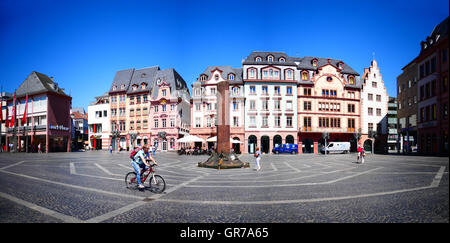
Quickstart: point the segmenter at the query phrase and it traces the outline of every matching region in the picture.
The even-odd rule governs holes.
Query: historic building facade
[[[351,142],[351,151],[356,150],[358,140],[357,135],[361,130],[361,117],[360,112],[361,86],[359,74],[343,61],[326,58],[310,57],[294,58],[297,65],[298,73],[298,127],[299,125],[298,136],[299,152],[308,153],[318,153],[320,148],[325,145],[325,138],[327,138],[327,143],[331,141],[342,141]]]
[[[366,151],[387,152],[387,139],[388,130],[387,126],[388,122],[388,104],[389,98],[377,61],[373,59],[369,68],[364,68],[364,73],[361,79],[362,80],[361,93],[361,126],[362,138],[361,136],[362,143]],[[396,123],[396,121],[391,121],[391,123]]]
[[[157,66],[141,69],[130,69],[119,71],[116,74],[108,94],[109,94],[111,130],[110,137],[110,143],[114,150],[124,149],[128,149],[145,145],[153,145],[157,151],[167,151],[179,149],[175,141],[189,131],[190,112],[189,107],[189,91],[183,78],[172,68],[162,70]]]
[[[421,42],[421,50],[419,56],[413,61],[417,63],[418,69],[418,110],[419,114],[418,125],[418,151],[427,154],[444,154],[448,155],[448,105],[449,101],[448,90],[448,64],[449,60],[448,39],[448,17],[442,22],[436,26],[426,40]]]
[[[258,146],[263,153],[270,153],[274,147],[285,143],[296,144],[298,140],[297,121],[297,79],[298,75],[296,65],[289,56],[282,52],[253,52],[243,61],[242,66],[244,86],[244,91],[246,99],[245,110],[245,152],[253,153]]]
[[[107,93],[101,96],[95,97],[96,100],[88,106],[88,115],[89,147],[96,150],[101,149],[107,150],[109,146],[110,134],[110,111],[109,98]]]
[[[14,114],[15,116],[14,126],[7,129],[6,140],[6,145],[13,144],[12,149],[7,146],[7,150],[13,149],[14,151],[37,152],[39,144],[43,152],[58,152],[62,151],[67,152],[71,151],[71,118],[70,114],[72,98],[66,94],[62,88],[51,78],[44,74],[33,71],[17,89],[14,96],[7,99],[7,119],[10,125]],[[15,111],[13,113],[14,102],[16,102]],[[25,118],[22,123],[25,111],[26,110]]]
[[[229,112],[230,138],[241,142],[233,144],[234,151],[239,153],[244,151],[244,147],[243,142],[245,138],[244,133],[245,115],[245,100],[241,68],[233,68],[230,66],[210,66],[203,72],[192,86],[193,93],[190,104],[191,108],[191,123],[190,134],[200,137],[207,142],[203,145],[199,143],[195,145],[206,149],[214,146],[214,138],[217,134],[216,126],[218,117],[217,112],[217,98],[218,92],[217,83],[226,80],[229,82],[229,95],[230,97]]]

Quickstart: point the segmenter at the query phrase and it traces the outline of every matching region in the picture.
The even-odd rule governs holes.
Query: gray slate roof
[[[222,78],[229,81],[229,83],[230,85],[235,84],[243,84],[242,68],[234,68],[230,66],[209,66],[204,72],[200,74],[200,76],[204,74],[205,75],[210,79],[212,75],[212,73],[211,71],[217,68],[221,70],[222,70],[221,77],[222,75]],[[231,73],[235,74],[235,79],[233,80],[228,80],[228,79],[228,75]],[[196,82],[204,83],[199,81],[199,79],[198,77]]]
[[[18,88],[16,91],[16,97],[21,97],[26,96],[26,94],[30,95],[35,94],[47,92],[51,92],[66,96],[68,96],[62,88],[58,87],[58,84],[51,80],[47,75],[34,71],[33,71]]]
[[[158,91],[157,79],[158,80],[164,81],[170,85],[171,89],[171,95],[177,97],[185,98],[189,101],[189,91],[187,87],[186,83],[182,77],[172,68],[166,69],[161,70],[159,66],[155,66],[147,68],[139,69],[134,69],[134,68],[118,71],[115,76],[113,82],[110,87],[109,93],[120,92],[125,92],[129,95],[136,93],[143,92],[150,92],[153,99],[157,97]],[[144,81],[148,86],[144,89],[141,88],[141,85]],[[138,86],[136,90],[132,90],[133,84]],[[117,88],[114,92],[113,87],[115,84]],[[122,85],[124,85],[124,89],[120,89]]]

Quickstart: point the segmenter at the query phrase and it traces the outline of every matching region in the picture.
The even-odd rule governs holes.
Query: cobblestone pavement
[[[125,174],[132,170],[127,152],[111,154],[103,151],[89,151],[85,152],[42,154],[0,154],[0,222],[136,222],[199,223],[212,222],[216,223],[341,222],[351,223],[356,222],[386,223],[397,222],[449,222],[449,183],[448,178],[449,158],[387,155],[367,155],[365,164],[356,164],[356,154],[338,155],[262,155],[262,171],[256,171],[254,159],[251,155],[242,155],[240,160],[250,162],[251,168],[223,170],[196,167],[197,163],[206,160],[208,156],[179,156],[174,153],[157,153],[156,158],[160,165],[156,167],[157,173],[163,176],[167,183],[166,191],[162,194],[156,194],[147,189],[143,191],[127,189],[124,182]]]

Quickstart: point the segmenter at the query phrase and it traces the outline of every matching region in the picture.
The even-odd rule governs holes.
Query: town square
[[[72,228],[73,224],[96,231],[91,225],[112,227],[96,236],[123,234],[133,240],[154,240],[157,235],[165,240],[274,240],[284,235],[299,242],[312,239],[304,233],[312,233],[319,238],[323,236],[362,239],[367,236],[386,237],[383,231],[361,231],[361,225],[431,225],[433,229],[409,230],[396,234],[403,240],[405,235],[439,236],[443,231],[434,229],[437,224],[449,224],[449,200],[448,71],[449,63],[448,30],[449,2],[444,0],[366,1],[229,0],[180,0],[12,1],[0,1],[0,177],[0,223],[15,225],[50,226],[49,233],[68,226],[69,237],[88,237],[87,231]],[[325,224],[352,226],[336,234],[328,234],[328,229],[312,232],[307,227]],[[122,228],[124,223],[133,230]]]
[[[241,155],[241,160],[250,162],[251,168],[221,170],[197,167],[197,162],[208,159],[206,155],[195,156],[160,153],[154,155],[159,165],[155,171],[166,180],[167,188],[162,194],[153,193],[147,188],[141,191],[126,188],[124,179],[127,172],[132,171],[127,153],[110,153],[99,151],[60,153],[36,156],[31,154],[0,155],[1,184],[5,186],[0,195],[2,207],[0,222],[114,223],[135,222],[161,223],[370,223],[448,223],[448,158],[426,158],[418,156],[396,156],[374,155],[368,156],[364,164],[356,164],[356,155],[305,155],[301,157],[294,155],[263,155],[261,172],[256,170],[253,156]]]

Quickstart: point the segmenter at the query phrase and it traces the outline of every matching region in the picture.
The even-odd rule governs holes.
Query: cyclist
[[[131,164],[135,171],[137,175],[138,188],[142,189],[144,186],[141,181],[141,173],[150,167],[150,165],[149,161],[151,161],[156,165],[158,165],[154,158],[151,155],[151,153],[149,153],[149,149],[147,145],[144,145],[143,148],[138,151],[135,155],[131,163]]]

